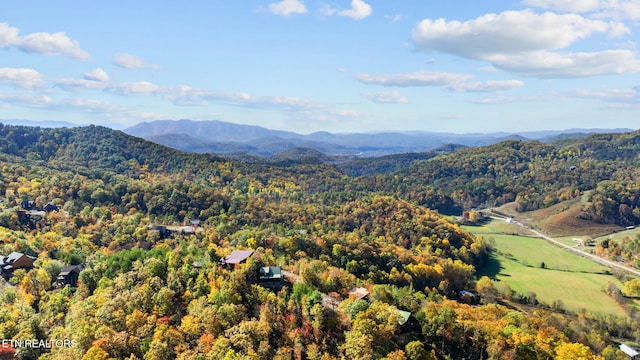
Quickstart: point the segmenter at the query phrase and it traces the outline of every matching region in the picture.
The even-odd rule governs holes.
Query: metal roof
[[[369,295],[369,291],[365,288],[361,287],[357,287],[352,289],[349,291],[349,294],[357,299],[362,299],[367,296]]]
[[[261,267],[259,276],[261,280],[278,280],[282,278],[282,276],[281,267],[277,266],[276,267],[270,266],[264,266],[266,267]]]
[[[411,315],[411,313],[406,311],[400,310],[398,308],[397,313],[399,314],[400,318],[398,321],[398,324],[402,326],[403,325],[408,321]]]
[[[244,261],[248,258],[253,254],[253,250],[234,250],[230,255],[225,258],[224,257],[224,262],[228,264],[238,264]]]
[[[620,344],[619,349],[629,356],[633,358],[634,357],[640,355],[640,352],[637,350],[631,347],[624,344]]]

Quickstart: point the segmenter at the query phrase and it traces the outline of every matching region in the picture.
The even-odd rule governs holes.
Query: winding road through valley
[[[573,247],[565,244],[519,221],[514,220],[512,223],[519,226],[541,238],[542,238],[556,245],[569,251],[592,260],[605,266],[621,270],[636,276],[640,277],[640,271],[638,270],[613,261],[608,260]],[[501,217],[492,215],[491,218],[504,221],[507,217]]]

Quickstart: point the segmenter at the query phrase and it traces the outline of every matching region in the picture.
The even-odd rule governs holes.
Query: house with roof
[[[411,316],[411,312],[410,312],[397,309],[396,310],[395,312],[399,315],[398,323],[401,327],[407,325]]]
[[[349,297],[354,299],[363,300],[368,300],[369,292],[366,288],[360,287],[355,287],[348,292]]]
[[[29,269],[33,267],[35,258],[24,254],[19,252],[13,252],[7,256],[0,256],[0,272],[3,274],[1,275],[6,277],[11,276],[14,270],[19,269]]]
[[[240,264],[245,262],[254,252],[253,250],[233,250],[231,254],[226,257],[219,259],[219,265],[224,265],[228,266],[233,265],[234,267]]]
[[[30,200],[22,200],[20,204],[21,208],[25,210],[33,210],[35,207],[36,206],[34,201]]]
[[[281,289],[284,285],[284,277],[280,266],[264,266],[259,269],[259,284],[264,287],[272,289]]]
[[[47,212],[59,211],[59,207],[53,203],[51,202],[50,202],[46,204],[43,209],[46,213]]]
[[[619,347],[619,349],[632,359],[640,359],[640,351],[629,346],[625,344],[621,344]]]
[[[459,298],[461,302],[468,304],[474,304],[474,305],[479,303],[479,300],[477,296],[473,293],[469,291],[465,290],[461,290],[459,293]]]
[[[80,272],[84,269],[85,265],[84,263],[78,265],[66,266],[61,269],[61,271],[56,280],[56,286],[61,287],[68,285],[75,287],[78,281]]]

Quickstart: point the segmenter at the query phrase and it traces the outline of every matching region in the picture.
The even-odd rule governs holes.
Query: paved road
[[[613,261],[608,260],[578,249],[572,246],[567,245],[537,230],[530,227],[523,223],[517,221],[513,221],[513,223],[554,244],[569,251],[592,260],[603,265],[608,267],[617,269],[622,270],[636,276],[640,276],[640,271]],[[505,218],[496,216],[491,216],[491,218],[505,221]]]

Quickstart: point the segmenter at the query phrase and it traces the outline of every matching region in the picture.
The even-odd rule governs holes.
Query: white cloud
[[[117,54],[112,62],[116,66],[127,69],[141,69],[145,68],[156,69],[160,67],[158,65],[150,64],[145,61],[139,57],[132,55],[124,53]]]
[[[230,104],[236,104],[246,102],[251,100],[251,98],[248,94],[240,92],[228,92],[200,89],[185,85],[180,85],[165,91],[165,97],[177,105],[182,106],[203,106],[208,105],[208,101],[219,101],[226,102]]]
[[[573,53],[556,53],[544,51],[528,53],[516,56],[496,56],[493,60],[494,66],[503,70],[522,75],[544,78],[571,78],[640,72],[640,60],[635,52],[628,50],[610,50],[594,53],[579,52]]]
[[[70,79],[66,78],[55,80],[54,83],[59,87],[66,91],[87,90],[96,90],[121,95],[147,95],[158,94],[162,92],[167,92],[161,87],[148,81],[128,82],[118,82],[110,81],[107,73],[99,68],[84,74],[84,79]]]
[[[322,106],[306,99],[282,96],[268,96],[255,98],[244,92],[229,92],[208,90],[195,88],[185,85],[181,85],[167,91],[166,97],[178,105],[191,106],[201,106],[208,105],[210,101],[217,101],[226,103],[232,105],[250,107],[274,107],[285,111],[305,109],[312,109],[321,107]]]
[[[525,0],[521,2],[526,5],[547,9],[551,9],[566,12],[580,12],[578,13],[591,12],[602,8],[607,5],[607,1],[595,0]]]
[[[325,112],[329,115],[335,117],[335,116],[345,118],[354,118],[361,117],[363,114],[360,112],[355,110],[347,109],[329,109]]]
[[[95,121],[95,114],[105,118],[116,119],[124,121],[134,118],[139,119],[157,119],[162,118],[160,115],[149,112],[141,112],[131,108],[123,106],[110,102],[98,100],[77,98],[71,99],[54,100],[48,96],[29,93],[0,93],[0,108],[4,103],[9,107],[13,105],[22,106],[36,109],[40,109],[63,112],[76,111],[91,115],[91,121]]]
[[[287,16],[295,14],[304,14],[308,12],[303,2],[299,0],[284,0],[277,3],[272,3],[268,5],[269,11],[276,15]]]
[[[92,71],[84,74],[84,78],[87,80],[102,82],[107,82],[109,81],[109,77],[107,73],[102,69],[101,68],[97,68]]]
[[[67,56],[78,60],[85,61],[91,60],[90,55],[85,51],[81,49],[78,41],[70,39],[64,32],[51,33],[41,32],[29,34],[25,36],[20,36],[18,28],[9,26],[7,23],[0,23],[0,48],[14,47],[24,52],[30,53],[34,53],[45,56]]]
[[[450,90],[461,92],[502,92],[512,90],[524,86],[524,82],[517,80],[490,80],[492,81],[476,82],[466,82],[454,84],[449,87]]]
[[[501,96],[492,97],[472,100],[470,102],[475,104],[484,105],[498,105],[509,104],[530,102],[543,101],[549,101],[554,99],[550,99],[541,97],[515,97]]]
[[[499,70],[492,66],[483,66],[479,68],[480,71],[489,72],[496,72]]]
[[[508,11],[498,14],[487,14],[466,22],[426,19],[420,22],[413,30],[412,37],[417,49],[424,51],[435,51],[453,54],[466,58],[479,59],[489,59],[494,55],[518,54],[535,51],[565,48],[580,39],[584,39],[595,33],[606,33],[610,28],[609,24],[603,21],[586,19],[581,16],[572,14],[560,15],[551,13],[537,14],[528,9],[522,11]]]
[[[17,47],[23,51],[35,53],[46,56],[65,55],[80,60],[85,61],[90,60],[89,54],[81,49],[78,42],[67,37],[65,33],[61,32],[52,34],[43,32],[30,34],[22,38]]]
[[[41,88],[47,85],[42,79],[40,74],[36,70],[24,68],[0,68],[0,83],[7,83],[19,88],[26,89],[30,89]]]
[[[391,21],[394,23],[398,22],[402,17],[402,15],[401,14],[397,14],[392,17],[391,16]]]
[[[609,89],[597,91],[586,89],[578,89],[566,92],[562,94],[566,96],[585,99],[592,99],[606,102],[627,104],[636,106],[640,106],[640,89],[636,88],[629,89]]]
[[[473,78],[473,75],[458,73],[437,72],[419,71],[418,72],[399,74],[393,74],[389,75],[385,74],[378,75],[364,74],[359,74],[354,77],[362,83],[386,86],[408,87],[413,86],[445,86]]]
[[[250,103],[252,102],[258,105],[274,106],[284,110],[291,111],[289,110],[308,109],[317,108],[319,105],[307,99],[282,96],[267,96],[269,97],[264,97],[254,100],[250,100],[245,103]]]
[[[87,90],[85,89],[94,90],[103,90],[106,88],[106,84],[100,81],[89,80],[85,79],[68,79],[59,79],[54,81],[55,85],[66,91]]]
[[[619,7],[612,10],[612,17],[619,18],[625,18],[637,20],[640,19],[640,3],[636,0],[632,0],[630,1],[626,1],[620,2]]]
[[[522,4],[530,6],[562,12],[587,13],[593,16],[603,18],[630,19],[640,19],[640,3],[636,0],[523,0]]]
[[[327,17],[335,15],[337,11],[328,4],[325,3],[321,3],[321,6],[318,12],[322,17]]]
[[[353,110],[336,108],[328,104],[319,103],[308,99],[283,96],[271,96],[253,97],[246,93],[242,92],[229,92],[200,89],[185,85],[181,85],[175,87],[163,90],[164,97],[172,102],[176,105],[185,106],[207,106],[212,102],[223,103],[229,105],[254,109],[273,109],[287,112],[288,116],[292,118],[320,121],[329,120],[334,120],[338,118],[352,118],[362,116],[360,112]]]
[[[443,52],[466,58],[489,61],[493,67],[521,75],[548,78],[584,77],[611,74],[620,74],[640,71],[638,55],[629,50],[609,50],[588,53],[584,52],[559,51],[567,48],[577,41],[587,38],[597,33],[606,33],[611,37],[625,36],[630,31],[625,24],[588,19],[576,14],[567,14],[561,15],[550,13],[538,14],[528,9],[521,11],[508,11],[498,14],[488,14],[466,22],[425,19],[413,29],[413,41],[418,50]]]
[[[360,20],[365,18],[371,15],[373,11],[371,6],[362,0],[351,0],[351,8],[349,9],[338,12],[339,16],[349,17],[355,20]]]
[[[512,90],[524,86],[524,82],[520,80],[500,80],[478,81],[469,81],[475,77],[471,74],[440,72],[419,71],[414,73],[373,75],[369,74],[359,74],[355,76],[357,80],[365,84],[386,86],[401,87],[435,86],[445,88],[451,91],[462,92],[502,92]],[[364,95],[377,103],[406,103],[407,99],[403,97],[398,93],[394,91],[390,92],[368,93]]]
[[[19,42],[19,31],[17,28],[9,26],[7,23],[0,23],[0,48],[12,46]]]
[[[146,95],[156,93],[162,89],[157,85],[149,82],[143,81],[138,82],[110,83],[105,89],[105,91],[116,94],[122,95],[126,95],[139,94]]]
[[[609,35],[610,38],[620,38],[631,34],[631,30],[629,27],[622,23],[618,22],[610,22],[609,25],[610,26]]]
[[[385,92],[373,92],[365,93],[364,96],[372,101],[372,102],[382,104],[403,104],[408,103],[407,98],[403,96],[397,91],[389,91]]]
[[[11,93],[0,93],[0,102],[8,104],[17,104],[40,108],[52,102],[53,101],[49,96],[30,93],[17,93],[13,92]]]

